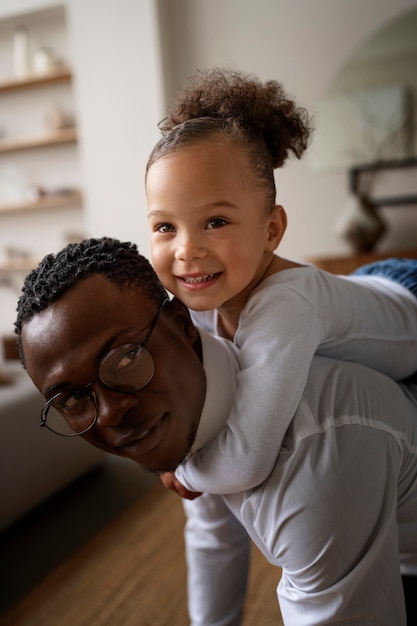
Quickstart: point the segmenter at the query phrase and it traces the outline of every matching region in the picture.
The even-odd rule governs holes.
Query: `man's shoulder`
[[[215,335],[202,328],[198,328],[202,343],[203,357],[203,364],[205,368],[208,367],[225,368],[235,376],[239,368],[238,351],[235,345],[229,340]]]

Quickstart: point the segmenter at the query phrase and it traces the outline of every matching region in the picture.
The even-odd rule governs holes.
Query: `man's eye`
[[[121,353],[116,360],[113,365],[115,371],[120,371],[125,369],[131,366],[135,363],[141,351],[140,345],[135,345],[130,347]]]
[[[227,225],[228,223],[224,218],[216,217],[212,218],[210,218],[207,223],[207,229],[214,229]]]
[[[54,408],[61,413],[72,412],[81,408],[82,408],[88,397],[87,391],[81,389],[79,390],[73,390],[69,392],[61,394],[53,403]]]
[[[161,223],[163,224],[158,224],[155,229],[156,232],[165,233],[174,232],[174,228],[171,224],[165,223]]]

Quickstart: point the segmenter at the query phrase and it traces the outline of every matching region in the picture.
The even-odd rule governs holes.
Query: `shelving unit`
[[[65,3],[58,3],[54,7],[24,11],[13,17],[0,20],[0,48],[2,56],[0,83],[0,127],[3,132],[0,136],[0,185],[5,182],[0,198],[0,250],[0,271],[6,266],[8,271],[20,271],[20,264],[10,263],[4,251],[15,245],[32,257],[45,253],[61,239],[65,242],[67,233],[83,229],[78,225],[82,219],[83,197],[80,187],[79,165],[77,145],[79,139],[73,111],[74,97],[72,90],[73,77],[72,64],[67,42],[67,23]],[[15,75],[14,57],[11,49],[14,34],[21,25],[27,30],[29,41],[29,74],[23,77]],[[57,64],[47,73],[35,74],[34,54],[41,47],[50,48]],[[26,201],[32,186],[40,188],[41,194],[37,201]],[[53,117],[55,107],[59,116],[62,110],[63,119]]]
[[[47,133],[41,136],[27,137],[13,139],[0,139],[0,154],[5,153],[53,146],[77,142],[77,130],[73,127],[59,129],[52,133]],[[16,91],[51,85],[64,82],[68,82],[72,80],[72,73],[70,67],[62,67],[56,71],[46,75],[39,76],[33,75],[23,79],[12,78],[6,80],[0,81],[0,95]]]
[[[56,209],[68,207],[74,205],[78,205],[82,203],[82,195],[80,190],[73,190],[69,193],[55,194],[50,194],[40,198],[38,201],[34,202],[19,203],[0,206],[0,214],[29,211],[51,209],[58,208]]]
[[[59,250],[69,242],[78,240],[85,235],[83,181],[78,146],[79,139],[77,125],[78,118],[74,61],[71,51],[67,1],[59,0],[53,3],[38,3],[34,0],[14,0],[15,15],[11,8],[6,14],[0,8],[0,302],[0,334],[13,331],[16,301],[25,277],[46,254]],[[23,70],[15,62],[15,34],[19,28],[25,28],[28,37],[27,74],[23,77],[18,73]],[[51,64],[49,73],[36,73],[40,68],[36,62],[37,52],[42,49],[49,50]],[[37,188],[40,194],[31,195]]]
[[[19,151],[48,147],[77,142],[77,131],[75,127],[69,127],[60,129],[56,131],[38,136],[6,139],[0,139],[0,154]],[[72,80],[72,73],[70,68],[66,66],[43,76],[31,75],[24,79],[12,78],[0,81],[0,96],[6,93],[51,85],[64,82],[68,82]]]
[[[41,148],[71,143],[75,143],[77,140],[77,132],[75,128],[65,128],[55,132],[35,137],[6,140],[0,140],[0,154],[2,153]]]
[[[43,76],[32,75],[24,79],[12,78],[4,80],[0,80],[0,94],[3,93],[20,90],[63,82],[70,81],[72,80],[72,73],[70,67],[63,67],[55,71]]]

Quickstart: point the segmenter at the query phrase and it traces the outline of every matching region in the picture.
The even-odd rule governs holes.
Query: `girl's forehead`
[[[227,178],[235,175],[240,177],[244,171],[244,179],[248,180],[250,172],[250,164],[248,152],[242,147],[231,141],[217,141],[205,139],[201,142],[195,143],[181,147],[177,150],[167,153],[154,162],[148,172],[147,189],[153,184],[162,184],[166,176],[175,176],[174,180],[169,182],[176,182],[179,186],[185,183],[190,184],[192,177],[198,176],[205,179],[213,172],[216,177]],[[184,177],[177,175],[184,170]],[[192,176],[185,174],[192,171]]]

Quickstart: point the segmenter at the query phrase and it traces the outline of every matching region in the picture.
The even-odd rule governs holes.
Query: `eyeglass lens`
[[[155,370],[155,366],[153,358],[146,348],[138,344],[127,344],[116,349],[111,352],[105,357],[100,366],[99,372],[99,376],[102,382],[110,388],[118,391],[131,392],[136,391],[145,386],[153,377]]]
[[[45,419],[45,424],[48,429],[58,434],[67,436],[78,435],[89,429],[95,422],[97,414],[96,405],[92,397],[85,390],[82,396],[81,392],[61,393],[48,405],[44,415]]]
[[[110,389],[121,392],[135,392],[144,387],[153,377],[155,370],[155,366],[153,358],[146,348],[138,344],[127,344],[117,348],[108,354],[102,362],[99,371],[99,379]],[[97,409],[91,393],[86,389],[81,389],[60,393],[48,404],[44,415],[46,428],[60,435],[70,436],[74,434],[81,434],[90,428],[95,422],[97,415]]]

